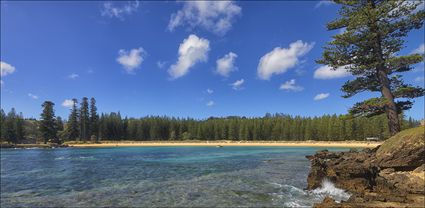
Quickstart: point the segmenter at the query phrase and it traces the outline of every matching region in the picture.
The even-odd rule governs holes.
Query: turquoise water
[[[335,193],[331,190],[317,190],[313,192],[304,191],[310,166],[305,156],[314,154],[319,148],[295,147],[225,147],[221,148],[211,147],[121,147],[117,148],[81,148],[49,149],[1,149],[1,207],[31,206],[46,207],[70,206],[76,207],[117,206],[125,207],[158,206],[165,207],[210,206],[233,207],[238,206],[261,207],[310,206],[315,202],[321,201],[326,194]],[[348,149],[332,149],[339,151]]]

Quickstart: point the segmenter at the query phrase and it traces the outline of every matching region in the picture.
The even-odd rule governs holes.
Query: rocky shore
[[[309,190],[317,188],[321,186],[322,182],[326,178],[335,184],[336,187],[344,189],[351,194],[350,198],[346,201],[339,203],[328,197],[324,199],[322,203],[315,204],[314,207],[323,207],[425,207],[425,149],[424,126],[416,128],[405,130],[387,140],[380,146],[373,149],[365,149],[361,151],[335,152],[321,151],[312,156],[307,156],[311,163],[311,169],[307,181]]]

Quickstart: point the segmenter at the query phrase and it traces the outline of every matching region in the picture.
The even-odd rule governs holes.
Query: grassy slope
[[[377,153],[377,157],[382,156],[386,154],[390,154],[401,150],[404,148],[414,149],[418,147],[425,147],[425,140],[424,133],[425,129],[424,125],[419,127],[413,128],[402,131],[390,138],[385,141],[378,150]]]

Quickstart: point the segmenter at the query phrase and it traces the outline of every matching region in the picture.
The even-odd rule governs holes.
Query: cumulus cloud
[[[137,69],[142,63],[143,62],[146,55],[146,54],[145,50],[141,47],[136,49],[132,49],[129,51],[127,51],[123,49],[119,50],[119,55],[117,59],[117,63],[118,61],[124,68],[128,73],[134,73],[135,69]]]
[[[244,83],[245,82],[244,79],[241,79],[234,82],[235,83],[230,84],[234,90],[238,90],[242,89],[242,86]]]
[[[139,1],[135,0],[137,1],[130,1],[125,3],[121,2],[115,2],[113,3],[109,1],[104,3],[101,10],[101,14],[102,16],[106,16],[110,18],[117,18],[121,20],[124,20],[124,16],[126,15],[130,15],[135,12],[136,12],[139,6]]]
[[[326,66],[322,66],[316,69],[314,73],[314,78],[319,79],[332,79],[346,77],[351,75],[351,74],[348,70],[348,68],[344,66],[336,68],[336,70],[333,70],[332,67],[325,65]]]
[[[10,74],[14,73],[16,69],[15,67],[5,62],[1,61],[0,64],[1,77],[3,77]]]
[[[67,76],[69,77],[67,78],[71,79],[75,79],[79,77],[79,75],[75,73],[73,73]]]
[[[290,79],[292,80],[287,81],[280,86],[281,91],[282,90],[291,91],[302,91],[304,88],[302,86],[296,85],[296,80],[294,79]]]
[[[215,102],[214,101],[210,101],[208,102],[207,102],[206,106],[211,107],[215,105]]]
[[[326,99],[328,96],[329,98],[330,93],[319,93],[321,94],[317,94],[314,98],[315,101]]]
[[[232,27],[232,25],[235,20],[241,13],[241,8],[235,3],[231,1],[185,1],[182,9],[172,14],[168,26],[168,30],[172,31],[177,27],[187,25],[192,28],[196,27],[200,27],[206,30],[214,33],[221,36],[228,32]]]
[[[67,99],[63,101],[62,106],[68,108],[72,108],[74,103],[71,99]]]
[[[38,96],[31,93],[28,93],[28,96],[33,99],[38,99],[39,97]]]
[[[227,77],[229,76],[230,72],[237,70],[237,67],[234,66],[235,59],[237,58],[237,54],[233,53],[234,52],[230,52],[221,58],[216,61],[217,66],[216,67],[216,72],[222,76]]]
[[[257,68],[257,73],[259,78],[265,80],[269,80],[273,74],[280,74],[284,73],[291,68],[295,67],[300,61],[299,58],[309,52],[313,47],[315,43],[305,43],[300,40],[291,43],[288,48],[284,48],[276,47],[270,52],[261,57],[259,64]]]
[[[173,64],[169,69],[168,72],[172,79],[175,79],[183,76],[187,74],[192,66],[193,66],[197,63],[202,62],[206,62],[208,59],[208,53],[210,49],[208,39],[200,38],[195,35],[191,34],[188,38],[183,40],[179,47],[178,53],[179,57],[177,63]]]
[[[415,53],[424,54],[425,52],[425,45],[423,42],[420,46],[412,51],[411,54],[417,54]]]
[[[208,88],[206,91],[208,94],[213,94],[214,91],[213,90]]]
[[[334,2],[329,0],[322,0],[318,2],[317,2],[315,6],[315,8],[318,8],[322,6],[326,6],[334,4]]]

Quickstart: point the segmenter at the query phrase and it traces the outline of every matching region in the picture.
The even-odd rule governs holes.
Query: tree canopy
[[[363,91],[380,92],[381,96],[356,103],[349,111],[351,115],[370,117],[386,113],[388,120],[391,136],[400,131],[400,123],[397,115],[413,106],[412,99],[424,95],[424,88],[407,84],[402,79],[402,72],[410,71],[413,65],[423,61],[423,55],[417,54],[399,55],[399,51],[404,47],[405,38],[411,30],[422,28],[425,15],[425,11],[417,9],[422,2],[418,1],[394,0],[334,0],[342,6],[339,11],[339,18],[327,24],[327,29],[332,30],[342,30],[343,32],[334,36],[332,40],[324,48],[323,57],[317,62],[331,67],[335,70],[347,70],[356,77],[342,85],[342,90],[346,94],[342,97],[349,98]]]

